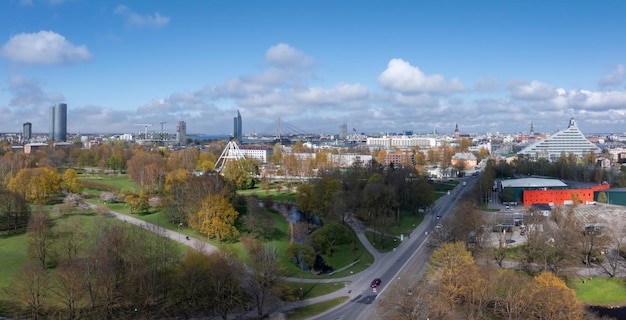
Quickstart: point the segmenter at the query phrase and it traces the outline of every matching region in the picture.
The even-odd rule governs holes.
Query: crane
[[[147,139],[148,138],[147,133],[147,128],[153,125],[151,124],[134,124],[134,126],[144,126],[144,139]]]

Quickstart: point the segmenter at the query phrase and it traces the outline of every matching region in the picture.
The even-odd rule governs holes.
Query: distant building
[[[176,131],[178,144],[182,145],[186,145],[187,143],[186,126],[186,122],[181,120],[177,126]]]
[[[456,166],[458,164],[462,162],[464,163],[465,169],[470,169],[476,166],[477,164],[477,160],[476,156],[472,153],[467,152],[465,153],[457,153],[452,156],[451,162],[452,166]]]
[[[610,187],[608,184],[600,185],[594,185],[584,188],[572,188],[558,179],[528,178],[523,178],[519,179],[502,180],[502,201],[511,201],[521,203],[525,206],[531,206],[535,204],[564,205],[573,204],[575,199],[579,200],[584,204],[590,203],[594,201],[594,196],[597,200],[597,193]]]
[[[32,139],[32,123],[28,122],[25,122],[23,125],[22,141],[28,141]]]
[[[268,159],[273,155],[273,149],[272,147],[260,145],[261,146],[245,145],[239,146],[239,150],[245,158],[250,158],[255,159],[263,163],[267,163]]]
[[[242,131],[243,133],[242,126],[242,119],[239,110],[237,110],[237,116],[233,119],[234,121],[233,138],[237,140],[240,144],[243,143],[243,136]]]
[[[348,133],[347,126],[347,125],[348,124],[344,123],[339,126],[339,133],[338,138],[341,140],[345,140],[347,137],[347,131]]]
[[[576,122],[572,117],[567,128],[551,135],[544,139],[531,144],[517,154],[536,159],[539,158],[545,158],[554,161],[559,159],[562,153],[566,155],[573,154],[580,158],[589,153],[601,153],[600,148],[587,139],[577,126]]]
[[[367,140],[367,146],[372,147],[380,147],[388,149],[395,148],[409,148],[418,147],[421,149],[428,149],[436,146],[436,139],[431,137],[418,137],[396,136],[385,136],[380,138],[368,137]]]
[[[49,138],[50,140],[59,141],[67,141],[67,104],[63,103],[59,103],[50,107]]]

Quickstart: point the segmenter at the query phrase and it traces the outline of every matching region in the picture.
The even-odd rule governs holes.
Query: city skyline
[[[132,124],[171,122],[163,129],[174,134],[176,122],[185,121],[188,132],[224,135],[233,134],[232,116],[241,110],[243,135],[274,132],[277,118],[310,133],[338,134],[341,125],[367,133],[411,131],[419,135],[433,132],[452,133],[457,123],[462,134],[491,132],[512,133],[529,132],[532,122],[535,132],[553,133],[574,116],[583,133],[624,133],[626,129],[626,94],[623,65],[626,54],[626,43],[620,40],[626,25],[620,15],[626,4],[617,2],[578,6],[569,3],[532,1],[509,2],[491,1],[469,3],[450,1],[427,3],[400,1],[392,4],[353,2],[196,2],[183,6],[167,1],[138,1],[123,3],[97,3],[80,0],[17,0],[0,3],[3,21],[0,30],[0,132],[21,132],[23,123],[31,122],[33,132],[46,132],[50,106],[58,102],[67,103],[67,133],[128,133],[140,130]]]

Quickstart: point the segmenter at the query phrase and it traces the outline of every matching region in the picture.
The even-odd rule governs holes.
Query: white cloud
[[[488,92],[489,91],[494,91],[498,90],[499,87],[497,78],[491,75],[490,75],[483,77],[476,80],[475,85],[475,89],[478,91]]]
[[[44,93],[40,85],[39,81],[32,79],[26,79],[21,76],[17,75],[12,77],[9,79],[8,88],[9,92],[11,92],[13,96],[10,101],[10,106],[23,107],[39,106],[47,104],[50,105],[56,102],[63,101],[64,99],[63,95],[56,93]]]
[[[65,37],[52,31],[40,31],[36,33],[23,33],[13,36],[3,46],[0,50],[1,54],[11,60],[18,62],[37,64],[63,64],[85,62],[92,59],[92,55],[85,46],[77,46],[67,41]]]
[[[318,87],[313,87],[302,91],[296,92],[294,94],[295,101],[300,103],[315,104],[319,105],[322,104],[336,104],[338,103],[364,99],[368,97],[368,88],[361,84],[350,84],[340,83],[331,89],[326,89]]]
[[[265,58],[268,63],[273,66],[289,68],[296,67],[304,67],[312,65],[314,61],[312,58],[299,51],[285,43],[280,43],[276,45],[271,47],[266,51]]]
[[[602,88],[603,87],[618,85],[622,83],[624,79],[624,69],[623,65],[617,65],[613,71],[613,72],[606,75],[600,80],[599,84]]]
[[[458,78],[454,78],[448,81],[440,74],[426,75],[418,68],[401,59],[391,59],[388,64],[387,69],[380,74],[377,80],[383,88],[396,91],[407,94],[414,93],[444,93],[460,91],[464,91],[465,87]]]
[[[171,21],[170,17],[160,15],[158,12],[151,15],[140,15],[134,12],[128,7],[124,5],[119,5],[115,8],[114,13],[126,18],[126,22],[128,26],[132,27],[141,28],[146,27],[157,28],[162,27],[166,25]]]
[[[511,91],[511,95],[514,99],[527,100],[545,100],[557,97],[558,89],[552,86],[538,81],[533,81],[529,83],[512,83],[508,86]]]

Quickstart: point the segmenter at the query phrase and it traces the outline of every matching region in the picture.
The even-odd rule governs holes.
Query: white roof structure
[[[503,188],[509,187],[518,188],[543,188],[564,187],[568,186],[560,180],[556,179],[529,178],[522,178],[520,179],[502,180],[501,183]]]
[[[568,128],[561,130],[556,133],[551,135],[547,138],[534,143],[521,150],[518,154],[534,158],[546,158],[553,161],[559,159],[562,153],[566,155],[573,154],[581,158],[586,154],[592,152],[597,153],[601,152],[600,148],[596,145],[588,140],[578,128],[574,119],[570,119]]]

